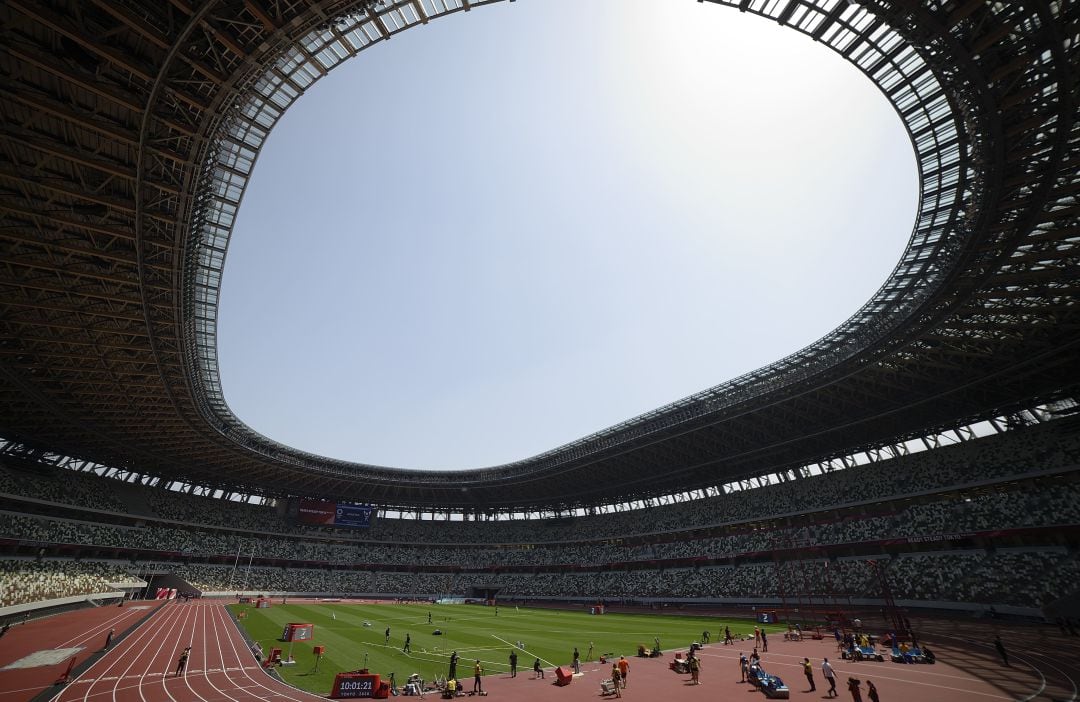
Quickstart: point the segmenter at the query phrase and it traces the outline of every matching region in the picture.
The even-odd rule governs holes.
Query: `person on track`
[[[104,650],[108,650],[111,646],[115,633],[115,629],[111,628],[108,633],[105,642],[104,646]]]
[[[542,679],[546,676],[543,668],[541,665],[539,658],[535,658],[533,669],[534,671],[534,679],[538,678]]]
[[[861,681],[851,676],[848,681],[848,688],[854,702],[862,702],[861,687]]]
[[[994,646],[998,653],[1001,657],[1004,665],[1011,667],[1008,658],[1008,653],[999,635],[994,638]]]
[[[181,654],[177,662],[177,666],[175,672],[174,677],[180,676],[184,671],[192,648],[188,645]]]
[[[835,672],[828,659],[824,658],[821,668],[823,675],[828,683],[829,684],[828,697],[835,697],[839,695],[836,688],[836,677]]]
[[[512,649],[509,655],[510,671],[511,677],[516,677],[517,673],[517,666],[518,658],[516,650]]]
[[[618,666],[620,671],[621,684],[624,689],[627,687],[629,664],[625,656],[621,656],[618,662]]]
[[[804,657],[803,670],[810,686],[809,692],[813,692],[816,691],[816,685],[813,676],[812,664],[809,658]]]

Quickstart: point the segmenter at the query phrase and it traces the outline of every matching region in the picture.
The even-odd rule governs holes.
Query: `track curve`
[[[266,674],[255,659],[221,602],[197,602],[169,604],[52,698],[52,702],[247,702],[257,700],[261,702],[312,702],[323,698],[296,689]],[[186,646],[192,646],[186,670],[176,676],[177,661]]]

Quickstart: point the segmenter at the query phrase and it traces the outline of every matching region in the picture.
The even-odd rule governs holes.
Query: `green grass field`
[[[730,626],[734,635],[752,633],[754,622],[748,619],[721,619],[716,617],[609,613],[599,616],[576,611],[506,607],[495,608],[471,605],[375,604],[276,604],[265,610],[246,605],[229,605],[234,612],[246,611],[246,618],[240,620],[250,636],[261,644],[266,653],[279,646],[287,657],[290,644],[278,641],[287,622],[314,623],[313,641],[293,643],[292,655],[298,664],[279,669],[286,682],[318,694],[329,694],[336,673],[365,667],[387,679],[393,671],[400,686],[411,673],[419,673],[426,681],[447,673],[450,652],[459,652],[458,678],[471,679],[474,660],[479,659],[488,675],[508,672],[510,649],[521,640],[526,652],[519,651],[518,673],[529,675],[537,656],[545,668],[571,664],[573,648],[577,645],[584,663],[590,642],[594,643],[594,659],[602,653],[635,656],[640,643],[650,648],[657,636],[664,651],[687,648],[690,643],[699,640],[704,629],[710,632],[714,642],[722,639],[723,626]],[[316,673],[314,669],[313,645],[327,647]],[[406,633],[411,635],[411,654],[402,653]],[[765,629],[779,638],[784,627],[774,625]],[[383,642],[386,627],[391,627],[390,643]],[[436,628],[444,634],[432,635]]]

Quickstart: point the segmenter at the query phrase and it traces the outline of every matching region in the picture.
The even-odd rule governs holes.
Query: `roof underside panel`
[[[846,323],[806,349],[757,371],[529,460],[479,471],[404,471],[312,456],[260,436],[231,415],[221,394],[216,357],[217,293],[235,212],[259,150],[277,119],[310,85],[366,48],[437,17],[471,8],[450,1],[235,0],[147,3],[131,0],[7,0],[0,13],[0,436],[56,452],[156,475],[269,495],[302,494],[423,508],[561,507],[663,494],[775,471],[1037,404],[1076,396],[1080,382],[1080,129],[1077,125],[1078,8],[1074,3],[843,2],[839,0],[721,3],[761,14],[828,45],[878,85],[907,125],[920,168],[921,208],[907,251],[877,294]]]

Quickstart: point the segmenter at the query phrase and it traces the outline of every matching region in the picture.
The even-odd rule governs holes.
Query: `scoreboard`
[[[347,672],[337,673],[330,697],[336,699],[383,698],[387,697],[389,686],[381,682],[380,675],[370,673],[366,671]]]
[[[336,508],[335,523],[336,526],[344,526],[365,528],[370,527],[371,521],[372,507],[369,505],[360,505],[344,503],[338,503]]]
[[[363,504],[326,502],[318,500],[306,499],[300,499],[297,511],[297,520],[302,524],[364,528],[370,527],[374,506]]]

